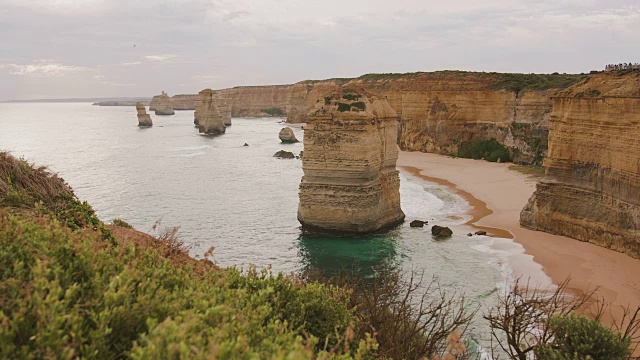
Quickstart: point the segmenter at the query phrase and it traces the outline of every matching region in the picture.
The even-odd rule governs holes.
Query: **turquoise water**
[[[190,245],[192,256],[200,256],[213,245],[215,262],[223,266],[271,266],[275,271],[298,272],[310,269],[321,269],[329,272],[351,267],[357,261],[362,276],[369,276],[379,269],[391,267],[424,272],[427,279],[435,277],[446,290],[462,293],[477,304],[491,305],[495,298],[495,291],[504,285],[509,270],[505,254],[491,249],[491,237],[466,237],[469,203],[437,184],[427,182],[401,170],[401,202],[408,221],[394,230],[373,236],[352,238],[302,236],[297,219],[298,188],[302,174],[301,161],[276,159],[271,156],[280,149],[300,153],[304,144],[281,144],[278,138],[282,120],[271,118],[251,119],[235,118],[225,134],[218,137],[202,137],[193,126],[193,111],[178,111],[175,116],[152,116],[155,126],[145,129],[138,128],[135,107],[98,107],[83,103],[53,104],[0,104],[0,148],[39,164],[45,164],[65,178],[81,199],[89,201],[103,220],[122,218],[140,230],[150,232],[158,220],[161,227],[180,226],[179,235]],[[414,219],[430,220],[429,223],[453,227],[454,237],[440,242],[432,238],[428,226],[423,229],[410,228],[408,222]],[[488,340],[487,333],[475,327],[471,330],[482,342]],[[296,137],[303,139],[303,130],[295,128]]]

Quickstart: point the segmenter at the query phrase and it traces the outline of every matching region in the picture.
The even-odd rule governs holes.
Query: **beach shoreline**
[[[493,247],[510,253],[509,262],[515,278],[529,279],[532,283],[544,287],[552,284],[558,284],[570,277],[570,291],[583,292],[599,287],[597,295],[612,305],[614,319],[622,306],[629,306],[634,309],[640,305],[640,261],[618,252],[569,238],[522,228],[519,223],[520,212],[535,190],[536,178],[510,169],[511,163],[494,163],[478,160],[455,158],[436,154],[400,151],[397,166],[414,175],[419,176],[428,181],[438,183],[466,199],[473,209],[468,213],[473,217],[466,226],[487,231],[488,235],[496,238]],[[522,246],[513,246],[514,242]]]

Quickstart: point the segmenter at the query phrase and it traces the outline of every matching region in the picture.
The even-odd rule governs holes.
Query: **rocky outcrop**
[[[293,153],[288,151],[282,150],[281,150],[277,152],[272,156],[274,157],[282,159],[295,159],[296,157]]]
[[[546,173],[544,178],[537,186],[537,190],[521,213],[521,223],[524,227],[567,236],[592,243],[626,253],[640,259],[640,140],[640,71],[626,75],[614,74],[599,74],[560,93],[553,100],[553,111],[550,117],[549,150],[545,161]]]
[[[182,94],[180,95],[175,95],[171,97],[171,104],[174,110],[195,110],[195,102],[197,95],[193,94]]]
[[[450,228],[442,226],[434,225],[431,230],[433,236],[437,238],[447,238],[452,236],[453,234],[452,230]]]
[[[199,132],[208,135],[219,135],[225,133],[226,129],[224,121],[224,111],[219,108],[219,99],[214,91],[210,89],[205,89],[198,94],[201,100],[198,106],[198,118]]]
[[[163,90],[162,95],[154,96],[150,104],[150,111],[155,111],[155,115],[174,115],[175,113],[171,103],[171,99]]]
[[[230,126],[232,123],[232,108],[227,99],[223,97],[222,91],[215,91],[210,89],[206,89],[199,92],[194,101],[194,125],[198,128],[202,109],[203,101],[205,97],[210,98],[214,104],[225,126]]]
[[[296,143],[300,141],[295,137],[294,131],[293,133],[293,129],[289,127],[285,127],[284,129],[283,127],[279,133],[279,139],[284,143]]]
[[[371,94],[350,89],[342,88],[324,96],[308,116],[305,131],[303,166],[304,175],[300,184],[298,218],[304,230],[346,233],[369,233],[389,228],[404,221],[404,214],[400,208],[399,179],[396,163],[398,152],[396,143],[397,133],[397,115],[385,100]]]
[[[146,113],[145,107],[141,102],[137,102],[139,103],[136,103],[137,116],[138,120],[138,126],[143,127],[153,126],[152,120],[149,114]]]

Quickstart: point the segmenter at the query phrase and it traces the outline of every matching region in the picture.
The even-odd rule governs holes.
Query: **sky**
[[[607,63],[640,62],[640,0],[628,0],[293,0],[0,0],[0,100],[56,98],[150,96],[165,90],[169,95],[195,93],[205,88],[217,89],[243,85],[286,84],[308,79],[357,76],[368,73],[378,73],[453,70],[537,73],[580,73],[603,68]]]

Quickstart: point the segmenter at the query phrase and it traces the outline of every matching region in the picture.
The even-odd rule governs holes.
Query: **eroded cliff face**
[[[175,95],[171,97],[171,103],[174,110],[195,110],[195,100],[198,95],[190,94],[182,94],[180,95]]]
[[[231,105],[231,113],[233,117],[257,117],[270,115],[267,111],[275,109],[279,109],[284,114],[286,114],[287,105],[290,98],[291,89],[291,85],[280,85],[276,86],[246,86],[220,90],[221,96]]]
[[[298,218],[305,230],[346,233],[369,233],[395,226],[404,220],[404,214],[400,208],[399,175],[396,166],[398,152],[396,143],[397,133],[397,115],[385,100],[369,94],[351,91],[347,98],[341,89],[331,94],[326,94],[307,118],[308,123],[305,127],[303,166],[304,175],[300,185]]]
[[[545,177],[537,186],[537,190],[521,213],[521,224],[525,227],[571,237],[626,253],[635,258],[640,257],[640,71],[622,76],[615,74],[601,74],[560,93],[553,100],[553,111],[550,117],[549,151],[545,162],[546,172]]]

